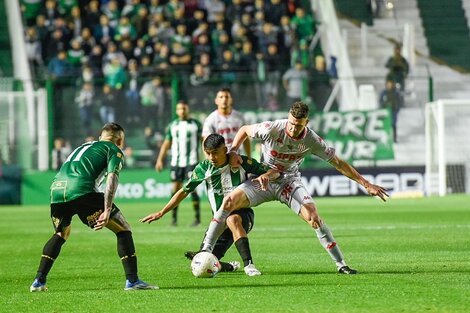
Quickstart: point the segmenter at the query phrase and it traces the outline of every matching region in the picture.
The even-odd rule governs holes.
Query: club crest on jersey
[[[118,152],[117,155],[118,158],[122,158],[123,157],[122,153]]]

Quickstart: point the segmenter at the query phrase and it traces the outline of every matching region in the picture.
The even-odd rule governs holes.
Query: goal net
[[[15,164],[26,170],[31,169],[47,170],[49,167],[49,152],[47,95],[44,89],[30,92],[18,91],[0,91],[0,158],[3,164]]]
[[[426,104],[425,112],[426,164],[426,194],[430,195],[437,194],[441,196],[451,193],[470,193],[470,104],[470,100],[439,100]]]

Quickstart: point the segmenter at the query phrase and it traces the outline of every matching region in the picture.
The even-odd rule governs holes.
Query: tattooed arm
[[[119,183],[119,176],[115,173],[109,173],[107,177],[107,181],[106,186],[104,197],[104,212],[101,214],[94,227],[94,230],[99,230],[103,228],[107,225],[111,211],[114,197]]]

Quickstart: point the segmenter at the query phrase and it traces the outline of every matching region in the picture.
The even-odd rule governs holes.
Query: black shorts
[[[62,232],[65,228],[71,224],[72,218],[76,213],[83,223],[93,229],[93,227],[99,217],[104,211],[104,193],[89,193],[71,201],[60,203],[54,203],[50,205],[51,218],[55,232]],[[113,202],[110,218],[120,211],[118,207]]]
[[[197,165],[188,165],[190,166],[182,167],[171,167],[170,176],[170,178],[172,182],[184,182],[191,177],[193,171],[196,166]]]
[[[214,246],[213,253],[215,255],[220,259],[225,255],[226,251],[230,248],[233,243],[233,235],[230,229],[228,227],[221,235]],[[242,224],[247,234],[251,231],[254,225],[254,212],[252,208],[242,208],[231,213],[230,215],[239,215],[242,219]]]

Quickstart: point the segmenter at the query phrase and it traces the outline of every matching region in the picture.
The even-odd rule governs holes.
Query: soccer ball
[[[191,270],[194,276],[200,278],[212,278],[220,271],[221,267],[220,263],[217,257],[211,253],[207,252],[200,252],[193,257],[191,264]]]

